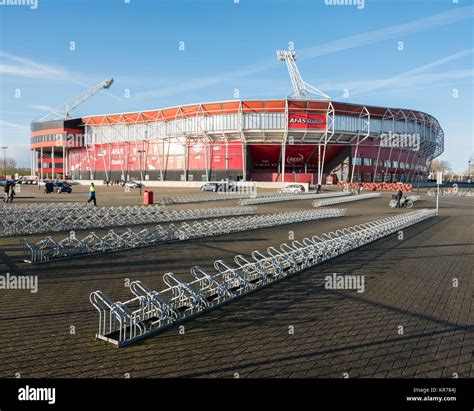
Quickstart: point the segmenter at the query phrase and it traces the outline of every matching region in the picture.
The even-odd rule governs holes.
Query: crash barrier
[[[412,184],[406,183],[361,183],[357,182],[347,183],[349,182],[343,183],[339,182],[338,186],[342,187],[346,187],[354,189],[358,189],[360,183],[364,190],[376,191],[376,190],[387,191],[398,191],[400,188],[404,192],[412,192],[413,188]]]
[[[249,205],[269,203],[276,202],[298,200],[302,200],[320,198],[342,197],[346,196],[350,196],[354,193],[347,191],[345,192],[334,192],[321,194],[311,193],[296,193],[292,194],[284,193],[274,193],[271,195],[261,196],[254,198],[243,199],[239,201],[239,205]]]
[[[444,188],[439,190],[440,191],[439,195],[442,197],[469,197],[474,196],[474,190],[468,189],[458,189],[448,188]],[[428,196],[436,196],[438,190],[434,189],[430,189],[426,192]]]
[[[352,195],[348,197],[336,198],[317,199],[312,202],[313,207],[320,207],[329,205],[355,201],[368,199],[380,197],[381,193],[369,193],[367,194]]]
[[[248,257],[236,255],[232,264],[219,259],[214,262],[215,271],[211,272],[199,266],[192,267],[190,272],[192,280],[187,283],[171,272],[164,274],[163,280],[166,287],[158,291],[139,281],[133,281],[129,286],[132,295],[130,299],[124,302],[115,302],[100,290],[90,293],[90,301],[99,313],[99,327],[95,338],[107,341],[118,347],[123,347],[155,334],[182,321],[216,308],[237,298],[292,275],[353,250],[415,224],[437,215],[436,210],[422,210],[406,213],[304,239],[283,244],[278,247],[269,247],[266,252],[255,251]]]
[[[281,213],[265,214],[241,217],[232,217],[224,219],[184,222],[179,225],[170,224],[167,228],[158,224],[154,230],[146,228],[136,232],[128,227],[124,233],[117,233],[113,230],[109,230],[107,234],[101,237],[92,232],[81,239],[77,238],[73,230],[68,237],[58,241],[49,236],[34,244],[30,244],[25,238],[21,240],[26,262],[31,263],[45,262],[60,259],[68,259],[88,255],[145,247],[160,244],[233,233],[263,228],[341,216],[345,215],[345,209],[330,209],[326,210],[303,210]]]
[[[126,206],[122,207],[109,207],[80,209],[80,213],[75,213],[65,208],[65,213],[32,213],[23,215],[22,218],[3,219],[0,228],[0,237],[35,234],[73,230],[81,230],[95,228],[157,223],[222,217],[255,214],[257,207],[226,207],[203,209],[171,210],[164,207],[156,206],[147,207],[141,206]]]

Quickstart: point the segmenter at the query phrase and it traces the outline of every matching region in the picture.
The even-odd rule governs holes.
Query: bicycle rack
[[[320,199],[314,200],[312,204],[314,208],[315,207],[320,207],[328,205],[338,204],[355,201],[368,199],[380,197],[381,193],[368,193],[370,194],[365,194],[353,195],[349,197],[339,198],[332,198]]]
[[[352,196],[352,192],[344,192],[337,192],[320,194],[314,193],[273,193],[269,195],[259,196],[255,198],[249,198],[240,200],[239,203],[241,205],[250,205],[286,201],[303,200],[310,199],[340,197]]]
[[[192,281],[188,283],[183,282],[175,275],[169,272],[164,275],[163,280],[167,287],[161,291],[156,291],[137,281],[130,283],[130,291],[135,297],[128,301],[114,303],[99,290],[90,294],[90,302],[99,312],[99,330],[95,338],[109,342],[118,347],[123,347],[156,334],[165,329],[220,306],[248,293],[269,285],[275,282],[370,243],[437,215],[437,210],[422,209],[338,230],[287,244],[281,244],[279,248],[268,247],[267,252],[253,251],[250,259],[239,255],[234,258],[236,268],[221,260],[215,261],[214,266],[216,273],[209,273],[197,265],[191,268]]]
[[[24,235],[108,227],[116,227],[128,225],[148,224],[223,217],[255,214],[257,207],[228,207],[179,210],[170,210],[160,206],[139,206],[88,208],[82,206],[78,208],[73,207],[59,208],[58,211],[52,209],[47,213],[43,207],[34,207],[30,210],[24,206],[21,211],[5,215],[0,226],[0,237]]]
[[[91,232],[81,240],[77,238],[75,232],[71,232],[69,236],[57,242],[49,236],[35,244],[30,244],[25,237],[21,242],[25,256],[24,262],[37,263],[60,259],[66,259],[89,255],[150,246],[158,244],[222,235],[263,228],[328,218],[340,217],[345,215],[345,209],[327,209],[325,210],[304,210],[279,213],[234,217],[223,219],[182,222],[179,226],[171,224],[166,228],[160,225],[156,226],[154,230],[144,229],[138,232],[128,228],[122,233],[117,233],[113,230],[109,230],[107,234],[101,237]]]

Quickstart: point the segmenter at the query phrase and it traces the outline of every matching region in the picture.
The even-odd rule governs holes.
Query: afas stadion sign
[[[316,114],[312,113],[298,114],[291,113],[289,116],[288,127],[292,129],[326,129],[326,114]]]

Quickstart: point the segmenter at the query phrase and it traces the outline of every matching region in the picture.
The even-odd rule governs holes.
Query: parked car
[[[59,194],[63,192],[70,193],[72,192],[72,188],[71,188],[70,184],[69,184],[65,182],[54,183],[54,188]]]
[[[142,184],[138,182],[133,181],[131,182],[127,182],[125,183],[125,187],[129,187],[131,189],[143,187],[143,184]]]
[[[285,187],[278,190],[279,193],[291,193],[296,194],[300,193],[305,192],[305,189],[303,185],[299,184],[290,184]]]
[[[201,186],[201,191],[211,191],[215,192],[218,191],[220,185],[217,183],[205,183],[205,184]]]
[[[0,180],[0,186],[5,186],[7,183],[8,181],[8,184],[14,183],[14,181],[12,180],[8,180],[2,179],[4,180]]]

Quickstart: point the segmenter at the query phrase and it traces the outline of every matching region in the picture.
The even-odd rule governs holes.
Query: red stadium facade
[[[274,100],[228,101],[187,105],[164,109],[130,113],[90,116],[77,119],[57,120],[32,123],[31,143],[33,168],[41,178],[62,177],[83,180],[131,180],[140,178],[145,181],[213,181],[225,179],[252,181],[335,183],[339,181],[390,182],[412,182],[425,179],[430,162],[444,151],[444,132],[434,117],[419,111],[323,101],[282,99]]]

